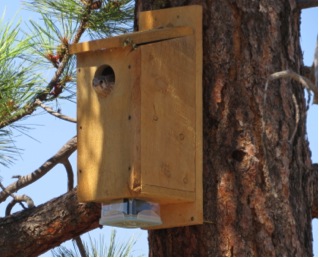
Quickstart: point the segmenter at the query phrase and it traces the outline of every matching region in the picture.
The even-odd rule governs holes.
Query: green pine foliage
[[[9,165],[13,155],[19,152],[13,142],[12,132],[16,129],[26,128],[18,122],[35,112],[39,106],[35,103],[37,99],[47,103],[54,100],[59,101],[67,100],[75,102],[76,76],[76,63],[75,56],[70,55],[68,49],[70,45],[78,42],[108,37],[131,31],[133,26],[134,6],[134,1],[130,0],[42,0],[30,1],[21,1],[26,9],[35,13],[39,19],[31,20],[21,30],[21,22],[15,23],[14,21],[4,22],[5,11],[0,20],[0,149],[0,165]]]
[[[37,86],[43,83],[41,76],[34,71],[27,57],[27,51],[33,47],[28,37],[21,37],[20,22],[16,24],[12,21],[6,22],[4,21],[5,15],[5,11],[0,20],[0,122],[10,118],[14,114],[18,114],[23,106],[27,104],[32,98],[36,92]],[[22,127],[17,125],[13,125],[10,127],[0,129],[0,165],[7,166],[11,164],[14,159],[14,156],[19,153],[20,150],[14,144],[11,128],[21,129]]]
[[[32,47],[32,43],[29,40],[29,38],[20,38],[20,32],[19,27],[20,23],[14,25],[12,21],[7,23],[4,22],[4,14],[0,20],[0,99],[0,121],[4,118],[10,116],[10,114],[18,110],[21,106],[29,101],[35,93],[34,90],[38,84],[43,83],[39,78],[39,74],[35,74],[27,59],[26,52]]]
[[[86,30],[88,34],[92,39],[96,39],[106,37],[117,34],[126,32],[132,30],[132,23],[134,15],[134,1],[128,0],[103,0],[99,1],[79,0],[61,0],[57,1],[53,0],[45,0],[41,1],[29,1],[25,4],[28,9],[45,15],[54,21],[61,21],[61,17],[72,21],[79,24],[84,20],[86,24]],[[98,8],[94,7],[94,4],[99,2],[101,6]],[[92,6],[91,8],[87,8],[88,6]],[[97,3],[96,6],[99,6]]]
[[[128,257],[132,256],[133,252],[133,248],[136,243],[136,239],[131,236],[127,242],[119,242],[116,238],[116,231],[112,229],[110,240],[106,241],[103,235],[100,235],[99,241],[93,240],[89,235],[89,243],[83,243],[85,251],[87,257]],[[81,255],[79,249],[74,240],[72,241],[73,249],[68,248],[61,246],[56,248],[51,251],[54,257],[80,257]]]

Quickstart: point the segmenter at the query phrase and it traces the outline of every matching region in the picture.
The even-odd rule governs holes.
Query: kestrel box
[[[202,6],[189,6],[152,11],[142,12],[139,16],[139,27],[140,31],[115,37],[71,45],[70,52],[77,55],[78,176],[78,199],[82,202],[100,202],[106,205],[123,200],[137,199],[160,205],[161,225],[155,225],[150,228],[164,228],[197,224],[202,223],[202,69]]]

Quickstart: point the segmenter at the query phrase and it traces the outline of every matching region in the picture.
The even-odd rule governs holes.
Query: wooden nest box
[[[78,135],[78,198],[80,202],[95,202],[108,203],[113,200],[125,198],[135,198],[160,203],[160,212],[163,224],[154,228],[165,228],[198,224],[203,222],[202,205],[202,10],[201,6],[189,6],[152,11],[142,12],[139,16],[139,32],[98,40],[71,45],[70,52],[77,55],[77,111],[78,121],[77,125]],[[103,93],[91,85],[104,83],[98,78],[108,78],[111,86]]]

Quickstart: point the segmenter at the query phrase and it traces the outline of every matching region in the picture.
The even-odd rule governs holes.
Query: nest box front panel
[[[138,57],[139,51],[133,51],[129,48],[122,48],[120,49],[113,49],[84,53],[78,55],[78,89],[77,94],[78,104],[77,108],[78,124],[78,195],[79,201],[106,201],[110,199],[122,198],[130,195],[128,184],[128,180],[130,173],[130,167],[134,158],[132,155],[132,149],[134,138],[134,122],[132,119],[135,108],[133,103],[139,99],[135,92],[138,94],[140,66]],[[114,72],[115,81],[113,88],[108,96],[99,96],[92,86],[92,80],[98,73],[103,74],[103,67],[111,67]]]

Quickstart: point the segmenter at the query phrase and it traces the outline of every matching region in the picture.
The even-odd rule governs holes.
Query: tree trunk
[[[87,204],[80,204],[77,199],[75,188],[66,194],[37,207],[5,217],[0,219],[0,256],[37,256],[59,245],[65,241],[98,227],[98,223],[100,215],[100,204],[89,203]]]
[[[203,49],[204,69],[203,73],[204,129],[204,225],[149,231],[150,256],[312,256],[311,213],[311,196],[310,185],[311,163],[305,127],[306,110],[303,89],[299,84],[287,79],[276,80],[269,83],[264,106],[265,84],[268,76],[275,72],[290,69],[299,73],[302,64],[299,40],[300,11],[293,0],[263,0],[259,1],[225,0],[205,1],[177,0],[173,1],[161,0],[151,1],[137,0],[136,11],[136,20],[140,11],[151,10],[193,4],[203,5]]]

